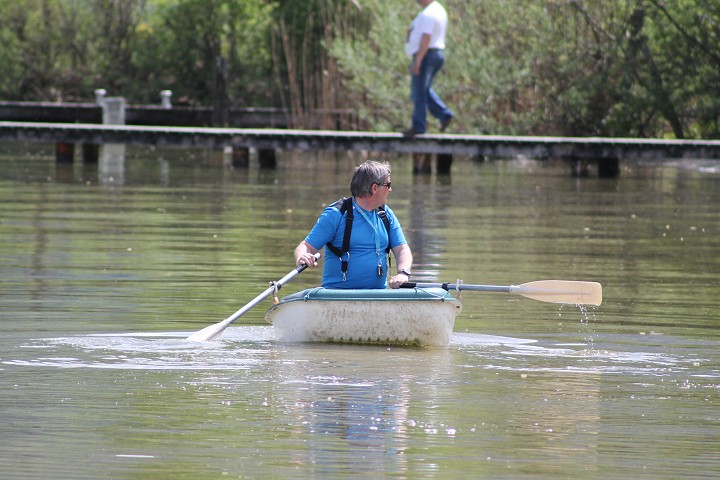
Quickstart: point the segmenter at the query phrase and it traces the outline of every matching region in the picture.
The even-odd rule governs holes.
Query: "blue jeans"
[[[411,73],[411,99],[413,102],[412,126],[418,134],[426,133],[427,127],[426,123],[427,111],[429,110],[431,114],[442,122],[446,121],[454,115],[432,88],[432,83],[436,74],[440,71],[444,63],[444,58],[443,51],[439,49],[428,50],[421,64],[419,76]]]

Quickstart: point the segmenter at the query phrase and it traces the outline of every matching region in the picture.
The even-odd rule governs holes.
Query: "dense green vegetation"
[[[408,61],[403,52],[405,32],[419,6],[411,0],[0,0],[0,100],[90,101],[95,88],[105,88],[109,95],[126,97],[130,103],[158,103],[160,90],[171,89],[174,104],[287,107],[295,126],[395,130],[407,126],[410,116]],[[502,0],[444,0],[451,19],[445,67],[435,85],[458,115],[452,131],[473,133],[624,136],[720,139],[720,2],[707,0]],[[334,117],[322,113],[348,110],[354,122],[338,125]]]

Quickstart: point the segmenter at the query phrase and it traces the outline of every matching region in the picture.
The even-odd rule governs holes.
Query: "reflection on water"
[[[39,384],[40,401],[82,428],[94,429],[95,442],[117,459],[154,459],[164,472],[176,472],[168,458],[179,460],[174,438],[185,436],[198,437],[210,464],[223,463],[230,471],[243,467],[261,444],[266,453],[251,462],[254,474],[276,469],[288,475],[296,468],[311,476],[353,475],[359,469],[431,476],[449,467],[442,461],[432,466],[413,457],[416,449],[445,451],[469,468],[462,449],[482,449],[482,468],[470,461],[476,471],[498,474],[510,469],[538,468],[549,476],[575,468],[596,472],[616,468],[604,457],[603,444],[631,434],[634,443],[657,449],[653,436],[664,431],[676,408],[689,408],[685,401],[695,390],[704,391],[698,398],[716,393],[720,381],[717,360],[697,356],[701,351],[711,355],[716,342],[659,337],[649,346],[625,336],[607,336],[601,348],[561,344],[550,338],[529,339],[457,332],[448,348],[396,348],[318,344],[281,344],[274,341],[271,327],[231,326],[220,341],[199,345],[183,341],[188,332],[131,333],[41,338],[19,345],[3,361],[4,368],[19,368],[25,378],[55,376],[56,400]],[[708,433],[704,419],[690,415],[664,435],[691,450],[698,431]],[[96,414],[85,417],[67,412],[93,398]],[[220,435],[234,462],[214,452],[211,439]],[[150,443],[135,431],[151,432],[156,441]],[[89,373],[98,369],[112,372],[105,376]],[[516,457],[508,458],[506,448],[512,448]],[[97,429],[100,419],[111,426]],[[674,476],[684,469],[674,468],[668,473]],[[189,467],[201,459],[191,457]],[[79,370],[78,374],[58,373]]]
[[[714,163],[685,161],[662,165],[626,164],[619,179],[572,178],[561,165],[532,162],[476,162],[459,158],[450,177],[412,176],[409,158],[394,159],[392,202],[415,252],[417,280],[507,285],[545,279],[595,280],[603,283],[605,304],[586,311],[502,294],[463,292],[463,310],[448,348],[414,348],[278,343],[263,319],[266,303],[251,310],[214,342],[187,343],[186,335],[228,316],[289,270],[294,246],[306,233],[325,204],[346,194],[349,172],[357,160],[343,155],[282,154],[276,171],[232,170],[218,162],[216,152],[140,150],[127,147],[122,170],[79,164],[55,167],[50,154],[0,152],[0,354],[0,390],[2,396],[0,466],[4,478],[348,478],[381,474],[402,478],[712,478],[720,475],[717,445],[720,363],[716,312],[720,307],[720,179]],[[317,285],[320,272],[308,270],[285,287],[290,292]]]

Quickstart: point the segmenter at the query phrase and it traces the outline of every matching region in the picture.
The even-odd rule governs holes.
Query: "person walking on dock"
[[[440,121],[440,131],[444,132],[452,120],[454,115],[432,88],[434,78],[444,64],[445,37],[447,25],[447,13],[445,9],[437,0],[416,0],[424,8],[414,19],[407,34],[405,49],[407,55],[412,59],[410,67],[411,79],[411,97],[413,104],[412,126],[403,132],[404,137],[412,137],[417,134],[423,134],[427,131],[426,119],[428,111]]]

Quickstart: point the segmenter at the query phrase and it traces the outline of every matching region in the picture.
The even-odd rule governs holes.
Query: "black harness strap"
[[[341,270],[344,281],[347,272],[349,257],[349,249],[353,218],[352,197],[347,197],[339,200],[333,204],[334,207],[339,209],[342,217],[343,214],[347,213],[346,223],[343,241],[341,250],[328,242],[326,247],[341,260]]]
[[[350,241],[354,216],[353,211],[353,201],[352,197],[347,197],[339,200],[332,205],[340,210],[341,216],[347,214],[342,247],[339,249],[329,242],[326,244],[327,248],[341,260],[341,271],[345,281],[346,273],[348,268]],[[378,207],[378,214],[385,226],[388,236],[388,245],[386,251],[388,255],[389,269],[391,265],[389,253],[391,249],[389,240],[390,234],[390,225],[389,220],[385,211],[384,206]]]

